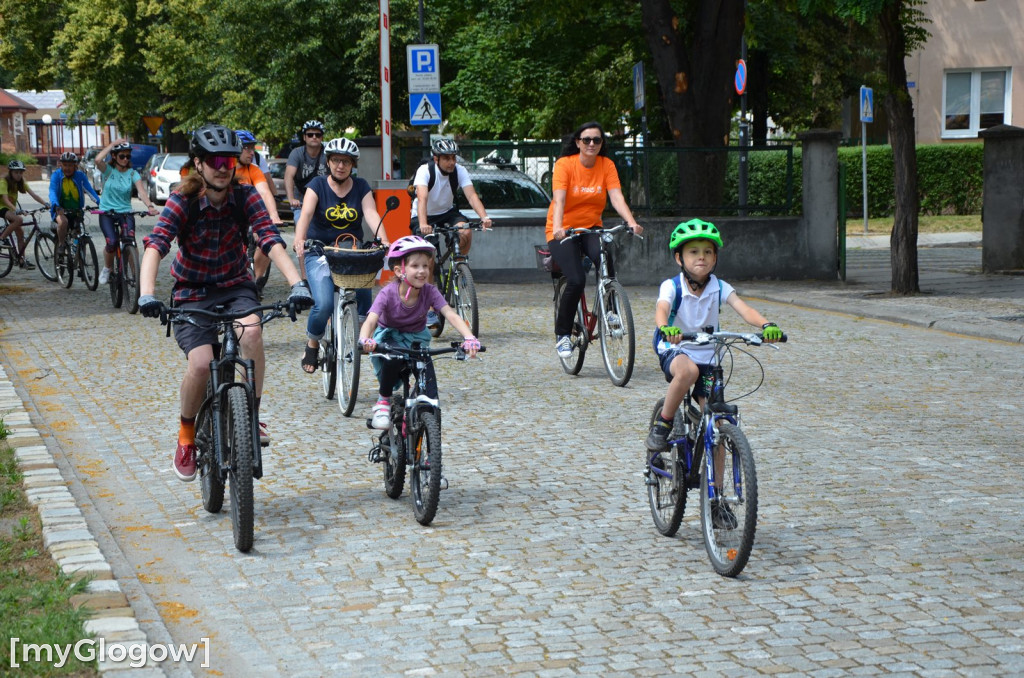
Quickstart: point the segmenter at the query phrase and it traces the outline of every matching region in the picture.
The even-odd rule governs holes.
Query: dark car
[[[131,157],[132,167],[141,173],[152,156],[160,150],[155,146],[132,143]]]
[[[526,174],[508,164],[463,164],[473,183],[474,188],[484,205],[488,214],[497,225],[521,225],[544,224],[551,199],[542,187]],[[468,217],[475,219],[475,214],[460,190],[457,202],[460,211]]]

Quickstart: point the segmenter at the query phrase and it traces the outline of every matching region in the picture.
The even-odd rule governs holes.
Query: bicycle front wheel
[[[429,525],[435,516],[439,499],[442,475],[441,433],[437,417],[433,412],[420,412],[418,424],[412,438],[412,472],[409,479],[415,518],[421,525]]]
[[[57,279],[62,286],[66,288],[71,288],[73,281],[75,264],[70,245],[66,240],[63,246],[59,248],[57,255],[56,268]]]
[[[124,297],[124,292],[121,280],[122,273],[120,257],[119,253],[115,252],[111,271],[109,272],[108,283],[111,300],[114,308],[121,308]]]
[[[337,300],[334,311],[328,318],[324,333],[318,343],[318,359],[321,372],[322,391],[325,398],[329,400],[333,398],[335,394],[337,378],[337,365],[335,355],[335,328],[337,324]]]
[[[655,454],[645,448],[646,468],[644,474],[650,508],[654,524],[662,535],[670,537],[675,535],[679,528],[684,514],[686,502],[685,465],[678,446],[674,445],[667,451]],[[681,415],[677,412],[670,440],[681,437]],[[658,400],[651,415],[649,427],[653,425],[664,404],[664,398]]]
[[[719,424],[719,435],[725,456],[715,455],[715,476],[721,480],[714,499],[710,497],[707,462],[703,464],[701,478],[701,522],[705,546],[714,570],[722,576],[735,577],[743,570],[750,556],[756,531],[758,492],[754,460],[748,441],[740,428],[722,420]]]
[[[134,244],[126,244],[122,252],[122,259],[123,267],[121,273],[123,289],[123,295],[126,309],[129,314],[134,314],[138,312],[139,286],[139,273],[140,265],[138,249]]]
[[[598,326],[601,347],[606,370],[613,384],[617,386],[625,386],[631,378],[635,357],[635,340],[633,318],[629,301],[624,288],[618,281],[613,280],[606,282],[602,302],[603,306]]]
[[[228,389],[228,397],[226,437],[230,446],[229,457],[230,461],[229,482],[233,538],[236,548],[242,552],[248,552],[253,545],[254,535],[253,463],[254,459],[252,424],[253,413],[249,405],[247,393],[242,388],[235,387]]]
[[[56,237],[50,234],[39,233],[36,237],[34,247],[35,261],[38,269],[45,279],[53,281],[57,280],[56,259],[57,246],[56,241]]]
[[[566,358],[559,356],[563,370],[568,374],[575,375],[579,373],[583,365],[586,351],[589,341],[589,336],[585,324],[582,303],[579,303],[577,308],[570,335],[570,340],[572,348],[572,355]],[[558,280],[555,297],[555,315],[557,323],[558,310],[568,281],[563,277]]]
[[[95,291],[98,287],[98,272],[97,255],[96,250],[91,238],[82,237],[79,246],[79,261],[80,271],[83,281],[90,291]]]
[[[225,486],[220,474],[220,467],[217,460],[218,445],[215,436],[212,406],[207,406],[200,409],[196,419],[195,425],[197,453],[197,464],[200,480],[203,508],[210,513],[217,513],[221,511],[223,504]],[[212,389],[212,382],[208,381],[206,395],[208,404]]]
[[[455,268],[455,277],[452,286],[452,306],[470,328],[474,336],[479,337],[479,321],[477,297],[477,293],[472,272],[468,264],[464,262],[458,262]]]
[[[0,244],[0,278],[4,277],[12,270],[17,253],[13,238],[5,238]]]
[[[337,341],[338,361],[337,368],[340,385],[338,402],[343,416],[350,416],[354,410],[358,394],[359,379],[361,362],[361,350],[358,343],[360,326],[355,302],[345,305],[341,313]]]
[[[438,289],[449,305],[452,305],[452,277],[449,269],[442,269],[437,271],[437,276],[436,280]],[[436,313],[437,309],[434,310],[438,318],[437,324],[428,328],[432,337],[436,338],[440,336],[443,331],[445,323],[445,318],[440,313]]]

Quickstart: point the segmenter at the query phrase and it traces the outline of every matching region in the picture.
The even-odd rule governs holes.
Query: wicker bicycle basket
[[[341,240],[346,236],[340,236],[333,246],[324,246],[324,253],[329,266],[334,284],[341,288],[350,289],[372,287],[379,271],[382,267],[386,252],[385,248],[376,248],[362,249],[358,248],[354,237],[348,236],[351,240],[347,242]]]

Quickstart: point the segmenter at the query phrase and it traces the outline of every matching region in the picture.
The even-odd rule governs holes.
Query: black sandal
[[[305,348],[304,355],[301,361],[301,365],[304,371],[308,374],[314,374],[319,365],[318,364],[319,352],[318,347],[310,347],[307,342]],[[313,367],[314,369],[310,371],[305,368],[309,366]]]

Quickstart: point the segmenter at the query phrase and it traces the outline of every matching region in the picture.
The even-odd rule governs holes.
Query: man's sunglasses
[[[322,132],[307,132],[306,131],[305,136],[311,138],[320,138],[324,137]]]
[[[238,160],[234,157],[228,156],[208,156],[204,161],[206,165],[216,171],[234,169]]]

